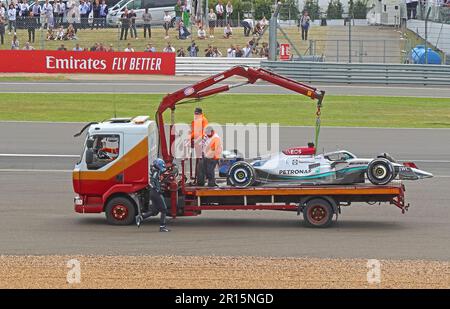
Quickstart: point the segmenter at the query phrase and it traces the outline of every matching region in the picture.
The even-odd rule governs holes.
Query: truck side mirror
[[[92,149],[94,145],[94,139],[90,138],[88,138],[86,142],[86,145],[87,149]]]
[[[87,148],[86,150],[85,161],[87,165],[89,165],[93,163],[94,159],[94,153],[92,149],[92,146],[91,148]]]

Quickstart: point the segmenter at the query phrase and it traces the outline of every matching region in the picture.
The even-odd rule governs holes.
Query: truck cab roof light
[[[150,117],[148,116],[139,116],[135,117],[132,121],[134,124],[143,124],[147,121],[148,121]]]

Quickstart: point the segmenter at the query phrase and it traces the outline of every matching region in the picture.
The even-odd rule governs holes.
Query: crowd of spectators
[[[34,50],[32,45],[35,41],[35,33],[37,29],[44,31],[44,39],[48,41],[57,41],[78,40],[78,29],[96,29],[106,27],[106,17],[109,9],[106,0],[81,0],[77,8],[80,19],[76,22],[74,11],[75,4],[73,0],[59,0],[51,1],[47,0],[39,5],[29,5],[29,0],[12,0],[6,8],[4,1],[0,6],[0,44],[5,44],[5,34],[12,35],[11,49]],[[174,38],[178,40],[190,39],[191,43],[187,46],[180,46],[176,48],[169,42],[161,51],[166,52],[174,52],[180,57],[188,56],[193,57],[201,56],[212,57],[266,57],[268,52],[267,43],[258,44],[260,38],[268,24],[268,20],[264,17],[258,21],[251,19],[244,19],[240,24],[243,28],[245,36],[253,38],[242,47],[238,44],[232,43],[227,50],[220,51],[218,47],[210,44],[204,50],[200,50],[194,40],[206,40],[216,37],[215,31],[217,27],[223,28],[223,33],[218,34],[220,39],[232,39],[235,30],[231,16],[234,10],[230,0],[225,5],[219,0],[216,5],[212,6],[206,20],[206,27],[203,20],[191,17],[187,8],[179,0],[174,8],[175,14],[175,21],[169,12],[165,12],[163,27],[165,31],[165,39]],[[120,40],[138,39],[137,21],[138,17],[133,9],[125,9],[120,17]],[[152,38],[152,31],[151,26],[152,16],[147,7],[139,20],[144,38]],[[114,51],[113,44],[96,43],[89,47],[82,47],[77,42],[72,51]],[[17,29],[26,29],[28,33],[28,40],[21,49],[17,36]],[[149,42],[143,51],[148,52],[157,52],[156,48]],[[123,51],[130,52],[136,51],[130,42]],[[68,50],[63,43],[56,49],[61,50]],[[94,18],[90,20],[88,16],[92,13]]]
[[[231,44],[224,55],[217,47],[210,44],[203,50],[203,56],[208,57],[227,57],[232,58],[239,57],[243,58],[248,57],[267,57],[269,52],[267,43],[263,41],[261,47],[253,47],[256,43],[255,39],[251,39],[244,47],[236,44]],[[177,57],[196,57],[201,56],[201,50],[194,40],[187,48],[182,46],[177,49],[168,41],[166,45],[160,52],[171,52],[176,53]],[[112,52],[116,51],[113,44],[106,46],[105,44],[96,42],[90,47],[81,47],[78,42],[71,51]],[[145,52],[157,52],[158,50],[154,47],[152,43],[148,43],[142,51]],[[126,48],[122,51],[127,52],[133,52],[137,51],[132,45],[132,43],[127,43]],[[17,36],[14,36],[12,47],[14,49],[19,49],[19,43],[17,40]],[[23,49],[31,50],[34,49],[28,41]],[[68,50],[63,43],[56,50]]]

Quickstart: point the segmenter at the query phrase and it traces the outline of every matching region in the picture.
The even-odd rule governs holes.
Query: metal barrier
[[[218,58],[200,57],[176,57],[176,75],[210,75],[217,74],[234,66],[243,65],[254,67],[260,67],[260,65],[262,58],[230,58],[222,57]]]
[[[310,83],[317,82],[357,84],[406,84],[429,85],[450,85],[450,66],[444,65],[423,65],[401,64],[355,64],[333,63],[293,62],[261,61],[261,67],[289,77],[295,79]]]
[[[343,62],[366,63],[401,63],[401,49],[403,44],[401,40],[385,39],[352,39],[351,44],[350,44],[347,38],[342,38],[336,39],[319,40],[315,39],[309,40],[309,55],[322,55],[329,62]]]

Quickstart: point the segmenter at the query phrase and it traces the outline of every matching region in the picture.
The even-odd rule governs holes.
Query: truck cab
[[[131,204],[130,195],[148,187],[149,183],[149,164],[157,157],[158,145],[158,136],[156,123],[147,116],[140,116],[132,118],[115,118],[99,123],[90,125],[85,141],[82,154],[73,171],[73,187],[76,194],[74,201],[76,213],[98,213],[103,212],[111,199],[116,198],[128,199]],[[113,214],[120,208],[110,210]],[[120,219],[120,215],[116,218]]]

